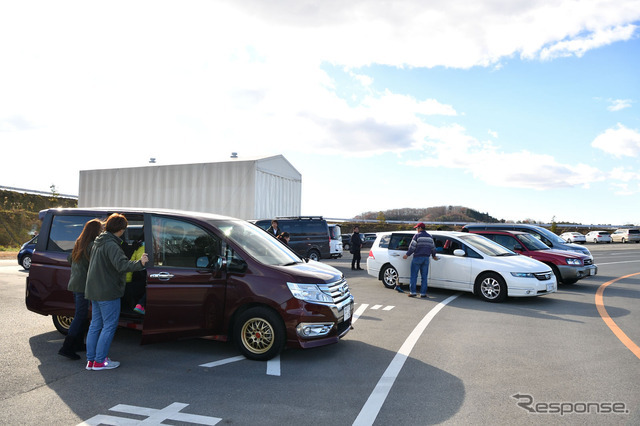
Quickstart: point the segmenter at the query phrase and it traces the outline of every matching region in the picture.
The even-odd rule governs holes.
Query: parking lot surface
[[[640,354],[636,352],[640,339],[640,244],[588,245],[598,265],[598,275],[571,285],[560,285],[557,293],[548,296],[509,300],[500,304],[486,303],[471,294],[430,289],[431,300],[412,299],[387,288],[363,271],[350,271],[350,255],[327,262],[344,272],[356,300],[354,329],[336,345],[308,350],[287,350],[269,363],[242,360],[232,343],[200,339],[140,346],[138,330],[118,329],[110,355],[123,365],[111,371],[85,371],[83,361],[71,361],[56,354],[64,338],[54,329],[51,319],[27,311],[24,304],[25,272],[13,261],[0,261],[0,424],[179,424],[296,425],[400,424],[405,425],[447,424],[556,424],[605,425],[640,424]]]

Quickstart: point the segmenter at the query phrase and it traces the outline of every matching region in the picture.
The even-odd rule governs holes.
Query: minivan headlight
[[[291,283],[287,283],[289,289],[294,297],[301,300],[312,302],[316,302],[333,303],[333,299],[330,295],[325,293],[315,284],[307,284]]]

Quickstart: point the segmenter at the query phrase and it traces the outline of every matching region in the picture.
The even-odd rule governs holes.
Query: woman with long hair
[[[71,274],[68,286],[68,290],[73,292],[75,301],[75,313],[62,347],[57,353],[61,355],[73,360],[77,360],[81,358],[75,351],[81,349],[83,345],[89,302],[84,296],[88,269],[91,252],[95,238],[102,232],[103,224],[99,219],[92,219],[86,223],[80,235],[75,242],[73,250],[69,256],[69,260],[71,264]]]

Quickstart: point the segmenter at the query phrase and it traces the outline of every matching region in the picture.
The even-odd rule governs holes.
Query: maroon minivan
[[[142,333],[141,344],[198,336],[213,336],[222,340],[233,339],[244,356],[251,359],[269,360],[286,347],[310,348],[335,343],[350,330],[354,301],[344,276],[337,269],[318,262],[303,260],[281,243],[253,225],[243,220],[203,213],[156,209],[110,208],[79,208],[75,209],[49,209],[41,212],[42,225],[26,285],[26,305],[29,310],[44,315],[52,315],[54,326],[65,335],[74,314],[73,294],[66,289],[71,270],[67,258],[86,222],[94,218],[105,219],[113,212],[123,213],[130,223],[123,237],[124,243],[143,242],[149,258],[142,282],[128,284],[122,303],[120,325],[140,329]],[[137,300],[146,291],[145,315],[133,311]]]

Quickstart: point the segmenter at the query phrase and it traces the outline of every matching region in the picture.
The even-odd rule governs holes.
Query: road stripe
[[[640,359],[640,349],[619,327],[608,314],[604,305],[603,296],[604,290],[610,285],[620,280],[637,275],[640,275],[640,273],[634,273],[614,279],[603,284],[597,290],[595,297],[595,303],[598,311],[603,320],[616,336],[636,357]]]
[[[362,315],[369,305],[367,304],[361,304],[358,308],[354,313],[352,319],[352,324],[354,324],[361,315]]]
[[[628,261],[622,261],[612,262],[602,263],[598,262],[597,264],[598,266],[605,265],[611,265],[627,263],[635,263],[640,262],[640,260],[630,260]]]
[[[385,371],[354,422],[353,425],[361,426],[373,424],[392,387],[408,356],[420,337],[436,314],[446,305],[458,297],[461,293],[457,293],[441,302],[428,312],[413,330],[401,347]]]

